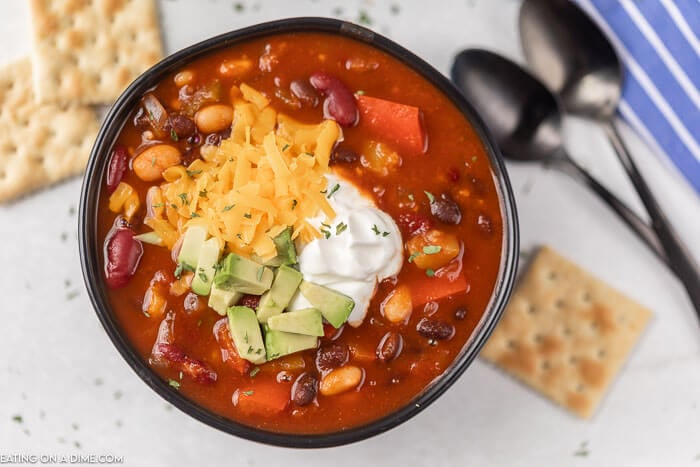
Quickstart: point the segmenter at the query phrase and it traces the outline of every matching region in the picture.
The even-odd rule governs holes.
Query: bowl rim
[[[461,375],[474,359],[499,320],[512,290],[518,261],[519,235],[517,212],[513,194],[502,156],[478,114],[447,78],[422,59],[386,37],[359,25],[338,19],[318,17],[294,17],[256,24],[209,38],[173,53],[136,78],[121,95],[106,115],[90,154],[82,186],[79,213],[79,245],[82,274],[91,303],[107,335],[129,366],[148,386],[169,403],[203,423],[224,432],[253,441],[276,446],[299,448],[332,447],[356,442],[387,431],[415,416],[442,395]],[[488,154],[503,216],[503,246],[498,276],[488,305],[481,319],[458,355],[444,372],[407,405],[372,422],[345,430],[320,434],[294,434],[273,432],[252,427],[219,415],[199,405],[169,386],[134,349],[123,334],[107,300],[100,252],[104,247],[97,237],[96,213],[112,146],[142,95],[171,73],[192,61],[237,44],[272,34],[314,32],[338,35],[359,41],[381,50],[411,68],[447,96],[470,123]]]

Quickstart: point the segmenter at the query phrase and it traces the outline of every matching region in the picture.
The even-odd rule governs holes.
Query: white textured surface
[[[509,165],[520,213],[523,248],[546,242],[654,310],[655,318],[597,415],[589,423],[575,419],[492,368],[477,361],[451,389],[424,413],[386,434],[343,448],[306,452],[262,446],[220,433],[170,408],[138,379],[113,349],[89,305],[81,280],[76,235],[79,179],[7,206],[0,206],[0,431],[0,455],[19,453],[109,453],[125,456],[125,465],[268,465],[303,466],[409,465],[434,466],[461,465],[566,466],[571,465],[700,466],[700,327],[681,286],[626,228],[594,196],[563,175],[531,166]],[[207,36],[268,19],[304,15],[333,15],[340,6],[344,18],[356,20],[364,9],[372,20],[372,27],[399,42],[447,73],[454,53],[466,46],[488,47],[522,61],[516,27],[517,0],[404,1],[396,15],[387,1],[243,1],[240,12],[232,1],[164,0],[161,5],[167,50],[171,52]],[[672,220],[695,253],[700,258],[700,200],[678,175],[648,151],[633,134],[626,133],[629,146]],[[632,206],[641,206],[601,133],[585,122],[567,121],[567,145],[575,156]],[[29,53],[28,17],[25,1],[0,0],[0,63]],[[574,455],[586,441],[587,456]],[[19,414],[24,422],[12,421]]]

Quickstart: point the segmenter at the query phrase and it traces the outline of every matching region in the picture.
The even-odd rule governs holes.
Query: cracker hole
[[[585,291],[582,295],[581,299],[582,299],[583,302],[588,303],[591,301],[591,294],[587,291]]]
[[[542,370],[546,370],[545,371],[550,369],[550,365],[549,361],[545,360],[541,363],[541,366]]]
[[[577,358],[575,356],[571,356],[569,359],[569,363],[572,365],[575,365],[577,362]]]
[[[566,327],[563,330],[564,337],[565,336],[571,336],[572,334],[572,332],[570,328]]]
[[[510,349],[515,349],[517,346],[516,342],[513,340],[509,340],[506,342],[506,346]]]
[[[583,392],[585,388],[583,384],[578,384],[576,387],[576,392],[580,392],[579,393]]]
[[[597,331],[598,329],[598,325],[597,321],[593,321],[590,326],[593,331]]]
[[[564,300],[560,299],[557,299],[554,304],[554,306],[558,309],[562,309],[565,305],[565,304]]]
[[[602,359],[606,357],[606,354],[605,349],[601,349],[603,348],[599,349],[597,353],[598,357],[598,358]]]
[[[0,171],[0,180],[4,180],[6,178],[6,174],[5,171]]]
[[[541,343],[543,340],[543,339],[542,335],[538,334],[536,334],[533,336],[533,340],[537,343]]]
[[[537,310],[536,311],[536,307],[532,304],[529,304],[527,308],[528,313],[531,314],[535,314]]]
[[[557,275],[556,271],[549,271],[548,276],[547,274],[548,279],[552,280],[552,281],[556,280],[558,276]]]

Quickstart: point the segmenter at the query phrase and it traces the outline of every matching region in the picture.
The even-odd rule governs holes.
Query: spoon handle
[[[638,236],[658,258],[672,269],[664,250],[657,236],[647,223],[589,173],[567,154],[564,154],[562,158],[555,159],[558,168],[569,175],[584,183],[596,193]]]
[[[637,167],[621,137],[614,121],[610,121],[603,124],[607,134],[620,160],[649,214],[652,227],[659,239],[673,269],[684,286],[697,314],[700,318],[700,269],[694,261],[692,256],[669,222]]]

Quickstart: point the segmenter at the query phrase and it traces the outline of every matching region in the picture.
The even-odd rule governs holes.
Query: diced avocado
[[[274,258],[264,263],[269,266],[292,265],[297,263],[297,255],[294,243],[291,237],[292,231],[291,227],[289,227],[279,234],[273,239],[277,252],[277,256]]]
[[[280,314],[289,303],[295,294],[302,279],[302,274],[298,271],[286,265],[281,265],[277,271],[275,278],[269,291],[262,295],[257,311],[258,320],[262,323],[265,323],[269,317]]]
[[[194,292],[200,295],[209,295],[216,271],[215,268],[219,258],[221,247],[219,240],[213,236],[203,244],[199,254],[199,258],[192,282],[191,287]]]
[[[266,352],[261,331],[255,313],[251,308],[243,306],[233,306],[228,309],[227,313],[229,321],[229,326],[231,335],[239,355],[243,358],[255,364],[260,364],[266,362]]]
[[[234,253],[230,253],[224,260],[214,279],[215,284],[219,287],[227,290],[234,289],[241,293],[247,294],[260,295],[270,289],[274,275],[271,269]]]
[[[269,329],[274,330],[307,335],[312,336],[323,336],[324,334],[321,312],[314,308],[308,308],[299,310],[287,312],[270,317],[267,321]]]
[[[207,237],[208,232],[205,226],[197,224],[190,225],[185,233],[179,254],[177,262],[183,265],[186,269],[194,271],[197,266],[201,249]]]
[[[316,348],[318,344],[318,338],[314,336],[279,331],[266,328],[265,335],[265,346],[268,360],[272,360],[277,358],[303,350]]]
[[[329,288],[303,280],[299,287],[301,293],[314,307],[318,309],[326,320],[336,328],[342,326],[347,320],[354,307],[354,302],[351,298]]]
[[[215,311],[221,315],[226,315],[228,309],[242,297],[242,294],[232,289],[230,290],[222,289],[213,284],[211,290],[208,301],[208,306],[215,310]]]

